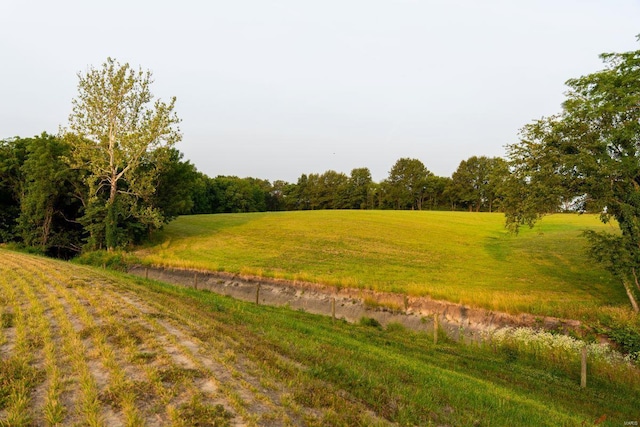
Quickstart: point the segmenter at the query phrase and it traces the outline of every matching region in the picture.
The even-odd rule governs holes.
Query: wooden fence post
[[[335,320],[336,304],[336,300],[334,296],[331,301],[331,308],[332,316],[332,320]]]
[[[147,267],[145,267],[145,279],[148,279],[149,268]]]
[[[438,330],[439,326],[438,325],[438,313],[434,313],[434,345],[437,344],[438,340]]]
[[[260,283],[257,284],[256,293],[256,305],[259,305],[259,299],[260,287]]]
[[[586,388],[587,380],[587,347],[586,345],[582,348],[581,367],[581,388]]]

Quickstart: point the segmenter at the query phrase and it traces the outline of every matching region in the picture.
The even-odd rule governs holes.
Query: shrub
[[[85,265],[89,265],[97,267],[103,267],[119,271],[127,271],[130,266],[141,263],[136,257],[127,253],[119,251],[111,251],[100,250],[96,251],[85,252],[74,259],[74,262]]]
[[[366,317],[362,317],[358,323],[362,326],[373,327],[378,329],[382,329],[382,324],[381,326],[380,322],[373,318]]]

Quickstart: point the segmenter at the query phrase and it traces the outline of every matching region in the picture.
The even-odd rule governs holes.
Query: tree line
[[[349,175],[331,170],[321,173],[302,174],[295,183],[229,176],[210,177],[199,171],[174,147],[163,147],[146,154],[134,176],[128,180],[122,178],[113,202],[110,182],[104,177],[96,177],[87,169],[73,162],[71,156],[78,136],[42,134],[31,138],[14,137],[0,140],[0,242],[18,242],[51,255],[68,257],[85,249],[109,248],[107,234],[112,232],[113,248],[143,242],[156,230],[179,215],[325,209],[423,209],[489,211],[499,209],[509,172],[506,161],[500,158],[472,157],[463,161],[451,177],[434,176],[419,159],[401,158],[391,168],[388,178],[375,183],[368,168],[354,168]],[[149,188],[146,193],[139,189],[134,193],[136,186]]]
[[[133,190],[138,183],[134,182],[122,187],[121,197],[115,201],[117,212],[109,212],[109,188],[96,181],[97,190],[89,183],[90,175],[86,169],[74,167],[69,160],[72,149],[71,142],[66,138],[43,133],[31,138],[9,138],[0,141],[0,242],[18,242],[44,253],[59,257],[68,258],[78,253],[84,248],[94,249],[107,248],[107,233],[112,233],[116,241],[112,243],[114,248],[144,241],[152,232],[179,215],[189,211],[193,205],[190,194],[181,190],[181,184],[191,185],[197,176],[195,167],[182,159],[182,154],[174,148],[167,148],[155,153],[154,164],[144,162],[141,167],[155,172],[146,176],[153,191],[143,196],[134,196]],[[108,230],[111,219],[116,230]]]
[[[507,190],[508,166],[505,159],[474,156],[461,162],[458,168],[451,177],[439,177],[430,172],[419,159],[401,158],[392,167],[387,178],[381,182],[374,182],[367,167],[354,168],[349,175],[331,170],[320,173],[302,174],[295,183],[280,181],[271,182],[255,178],[241,178],[233,176],[219,176],[212,178],[198,172],[197,182],[192,186],[193,207],[188,213],[196,214],[213,213],[231,213],[294,210],[342,209],[377,209],[444,210],[495,211],[500,209],[500,203]]]

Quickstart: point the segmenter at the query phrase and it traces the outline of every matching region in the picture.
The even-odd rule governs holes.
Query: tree
[[[385,181],[386,195],[393,209],[422,209],[426,188],[426,178],[432,174],[419,159],[401,158],[394,165],[390,171],[388,179]]]
[[[295,185],[281,180],[277,180],[272,183],[267,205],[267,211],[281,211],[286,209],[287,203],[287,198],[291,188]]]
[[[27,153],[28,141],[17,137],[0,140],[0,243],[13,241],[17,239],[18,235],[17,227],[21,201],[24,196],[24,183],[25,181],[22,166],[27,158]]]
[[[311,209],[311,202],[310,202],[308,189],[309,183],[309,178],[306,174],[302,174],[298,179],[296,184],[288,189],[287,194],[286,192],[287,201],[286,205],[288,210],[304,210]]]
[[[74,168],[87,170],[86,183],[89,189],[89,201],[92,208],[87,210],[84,221],[88,224],[95,244],[99,246],[103,243],[109,249],[128,243],[128,236],[122,224],[131,219],[147,227],[159,227],[164,219],[158,210],[150,206],[149,201],[155,191],[158,157],[168,152],[162,148],[170,148],[182,138],[177,127],[179,120],[174,112],[175,97],[168,104],[158,100],[152,103],[153,97],[150,91],[151,82],[151,71],[134,70],[127,64],[122,65],[109,57],[100,69],[91,68],[85,75],[79,74],[78,97],[73,100],[73,109],[69,119],[68,140],[72,145],[68,163]]]
[[[337,172],[332,170],[328,170],[319,176],[318,185],[316,189],[317,192],[319,208],[324,209],[342,209],[349,208],[348,193],[348,188],[349,178],[343,173]]]
[[[474,210],[478,212],[483,209],[493,212],[495,202],[501,191],[503,182],[508,174],[508,168],[506,163],[503,159],[495,157],[491,158],[484,156],[473,156],[468,159],[462,161],[452,176],[452,188],[458,198],[459,202],[468,207],[470,211]]]
[[[514,231],[522,224],[533,225],[540,216],[557,209],[562,203],[574,205],[576,210],[600,212],[604,223],[614,218],[621,231],[620,239],[610,239],[605,235],[592,232],[589,236],[596,258],[619,266],[617,274],[621,277],[628,295],[633,299],[630,284],[635,282],[638,292],[640,288],[638,281],[640,265],[640,50],[623,53],[609,53],[601,55],[605,66],[603,70],[566,82],[569,88],[562,112],[557,115],[539,120],[523,128],[521,142],[508,147],[513,175],[509,182],[509,197],[506,205],[507,223]]]
[[[60,257],[68,257],[79,252],[82,244],[83,230],[77,220],[83,207],[78,192],[81,180],[81,172],[71,170],[63,160],[64,156],[68,154],[70,146],[55,136],[44,133],[39,136],[27,140],[27,157],[22,166],[22,171],[24,178],[24,193],[20,203],[19,227],[22,239],[25,245],[39,248],[43,253],[54,254]]]
[[[195,188],[198,184],[198,173],[196,167],[188,161],[183,161],[183,154],[178,150],[174,148],[169,148],[166,156],[161,156],[164,161],[157,165],[157,171],[155,189],[153,196],[153,206],[160,210],[165,220],[170,220],[180,215],[189,213],[194,205],[194,196]]]
[[[372,179],[370,171],[368,168],[356,168],[351,171],[348,181],[347,188],[348,198],[347,207],[351,209],[366,209],[367,207],[369,197],[369,193],[372,183]]]
[[[425,191],[425,200],[427,209],[437,209],[448,208],[449,206],[445,204],[445,191],[451,180],[451,178],[445,177],[441,177],[433,175],[429,175],[426,180]]]

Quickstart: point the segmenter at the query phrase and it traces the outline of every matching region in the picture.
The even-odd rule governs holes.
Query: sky
[[[520,1],[498,0],[281,0],[171,1],[1,0],[0,5],[0,138],[32,136],[44,132],[55,133],[67,124],[72,99],[77,96],[78,73],[102,66],[107,57],[153,72],[152,94],[165,101],[177,96],[176,111],[181,120],[182,141],[176,146],[197,169],[210,176],[227,175],[296,182],[300,175],[334,170],[348,175],[353,168],[369,167],[375,182],[383,181],[398,158],[418,158],[437,176],[451,176],[461,161],[473,156],[506,156],[505,145],[517,142],[519,128],[532,121],[559,112],[566,88],[564,81],[602,69],[599,53],[639,50],[640,0],[556,0]]]

